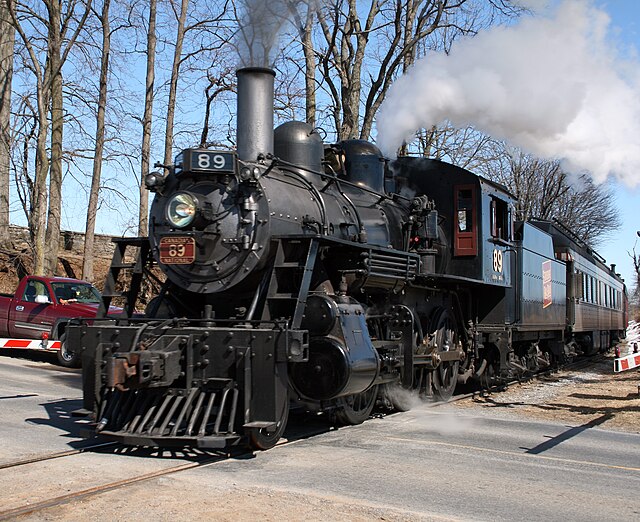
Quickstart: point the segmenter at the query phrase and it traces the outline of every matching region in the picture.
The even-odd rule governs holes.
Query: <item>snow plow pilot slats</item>
[[[192,388],[187,392],[183,390],[151,389],[106,392],[98,421],[104,424],[104,430],[99,430],[99,434],[128,443],[143,443],[147,445],[171,445],[172,440],[176,445],[192,445],[198,447],[222,447],[237,442],[240,437],[234,431],[234,420],[236,415],[239,393],[237,389],[228,387],[212,391],[204,391],[198,388]]]

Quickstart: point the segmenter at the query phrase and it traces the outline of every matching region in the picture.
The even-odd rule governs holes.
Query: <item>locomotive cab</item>
[[[513,250],[513,219],[515,199],[504,186],[485,179],[466,170],[437,160],[422,158],[400,157],[392,165],[396,182],[396,192],[403,194],[427,194],[434,200],[440,216],[450,216],[440,221],[447,247],[440,253],[439,272],[446,272],[448,276],[458,277],[497,287],[507,288],[511,286],[511,258]]]

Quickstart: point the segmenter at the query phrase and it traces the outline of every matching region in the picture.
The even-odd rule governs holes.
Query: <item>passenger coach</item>
[[[557,258],[566,262],[567,294],[567,322],[568,338],[573,340],[579,350],[587,354],[595,353],[600,350],[609,348],[613,343],[624,336],[628,318],[628,301],[625,284],[616,272],[614,264],[608,266],[605,260],[578,238],[569,230],[557,222],[533,221],[537,227],[549,233],[553,239],[555,254]]]

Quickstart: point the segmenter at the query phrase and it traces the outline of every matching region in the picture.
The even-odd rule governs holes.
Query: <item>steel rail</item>
[[[32,514],[50,508],[86,498],[95,495],[159,477],[176,473],[225,461],[229,458],[228,454],[218,454],[192,462],[175,466],[133,477],[93,487],[37,502],[3,511],[0,511],[0,521],[11,520],[17,517]],[[280,439],[275,447],[296,443],[300,438],[289,439]],[[322,433],[325,431],[314,430],[304,434],[305,438],[311,435]],[[251,449],[234,454],[234,457],[251,454]],[[70,452],[62,452],[70,454],[83,453],[77,450]],[[56,458],[63,455],[56,454]],[[35,458],[33,462],[39,462]],[[115,445],[116,443],[106,443]]]
[[[63,495],[24,506],[14,508],[0,512],[0,521],[12,519],[20,516],[27,515],[53,507],[141,482],[155,478],[217,463],[226,461],[228,457],[220,454],[197,461],[179,465],[110,483]],[[1,469],[19,466],[87,452],[89,450],[118,444],[114,442],[108,442],[82,448],[7,464],[0,466]],[[455,396],[445,402],[435,402],[429,407],[437,407],[477,396],[488,391],[503,391],[511,384],[522,383],[523,379],[518,379],[483,390]],[[561,371],[587,367],[597,360],[602,360],[602,356],[591,358],[587,361],[581,359],[558,368],[550,369],[535,374],[527,378],[526,381],[536,380],[543,376]],[[275,446],[281,446],[294,443],[300,440],[300,436],[291,440],[281,439]],[[303,437],[326,432],[323,430],[314,430]],[[251,453],[248,449],[235,455],[239,456]]]
[[[7,463],[0,464],[0,470],[26,465],[39,462],[46,461],[82,453],[119,444],[116,442],[105,442],[71,450],[68,450],[50,454],[38,456],[30,458]]]
[[[438,407],[446,405],[450,403],[481,396],[488,393],[498,393],[506,391],[508,387],[517,384],[521,384],[539,380],[544,377],[563,371],[577,370],[587,368],[594,363],[605,360],[601,354],[587,358],[581,358],[556,368],[551,368],[539,371],[524,378],[514,379],[492,386],[464,394],[455,395],[447,401],[435,402],[429,407]]]

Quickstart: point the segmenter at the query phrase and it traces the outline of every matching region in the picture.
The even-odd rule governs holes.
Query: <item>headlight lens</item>
[[[167,217],[172,226],[179,228],[183,228],[191,224],[195,217],[197,209],[197,203],[194,197],[187,193],[178,193],[169,199],[167,207]]]

